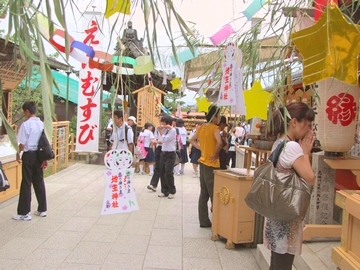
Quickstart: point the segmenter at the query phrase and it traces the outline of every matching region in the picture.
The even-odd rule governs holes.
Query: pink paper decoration
[[[211,42],[216,46],[221,43],[228,38],[231,34],[235,33],[235,32],[229,23],[211,37],[210,38]]]

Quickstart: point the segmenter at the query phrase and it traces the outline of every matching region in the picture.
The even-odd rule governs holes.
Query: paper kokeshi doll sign
[[[106,182],[106,186],[101,215],[104,215],[120,213],[125,213],[135,211],[139,209],[134,190],[132,181],[135,168],[129,168],[133,161],[133,157],[130,151],[126,150],[111,150],[105,154],[104,161],[105,165],[109,170],[104,171],[104,175]]]
[[[242,69],[241,71],[242,54],[241,50],[237,48],[235,44],[231,43],[225,47],[224,54],[224,60],[222,64],[222,76],[220,89],[219,94],[219,99],[217,103],[218,106],[232,106],[232,113],[240,114],[245,115],[245,109],[243,93],[242,84]]]
[[[316,138],[320,141],[320,148],[325,151],[332,152],[346,152],[350,150],[354,143],[354,139],[357,121],[357,114],[359,99],[359,89],[357,85],[351,85],[334,78],[329,78],[318,82],[317,83],[317,93],[320,99],[316,101],[316,110],[317,114],[314,121],[315,125]]]

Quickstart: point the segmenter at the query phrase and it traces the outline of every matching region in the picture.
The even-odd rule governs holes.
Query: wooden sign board
[[[21,67],[15,67],[14,62],[15,61],[0,61],[0,74],[2,85],[2,89],[4,90],[8,90],[12,91],[13,90],[21,83],[24,78],[26,74],[26,65],[24,64],[21,65],[19,60],[18,63]]]
[[[158,115],[161,113],[161,109],[157,106],[155,101],[155,97],[152,91],[153,88],[156,93],[159,100],[162,100],[162,96],[167,94],[166,93],[155,87],[146,86],[133,92],[133,94],[138,94],[137,99],[137,127],[144,127],[145,123],[148,122],[152,123],[155,127],[159,125]]]

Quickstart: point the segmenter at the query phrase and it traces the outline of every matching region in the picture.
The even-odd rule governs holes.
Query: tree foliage
[[[164,98],[164,106],[168,108],[171,112],[175,112],[177,110],[177,106],[179,103],[181,107],[183,104],[184,106],[185,102],[180,100],[182,98],[186,96],[181,93],[173,93],[169,92]]]

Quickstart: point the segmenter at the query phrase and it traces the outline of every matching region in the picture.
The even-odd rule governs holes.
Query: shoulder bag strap
[[[283,142],[279,143],[277,147],[274,150],[269,157],[269,160],[271,160],[273,164],[274,168],[276,168],[278,160],[282,150],[283,150],[284,146],[285,146],[286,140],[283,140]]]

